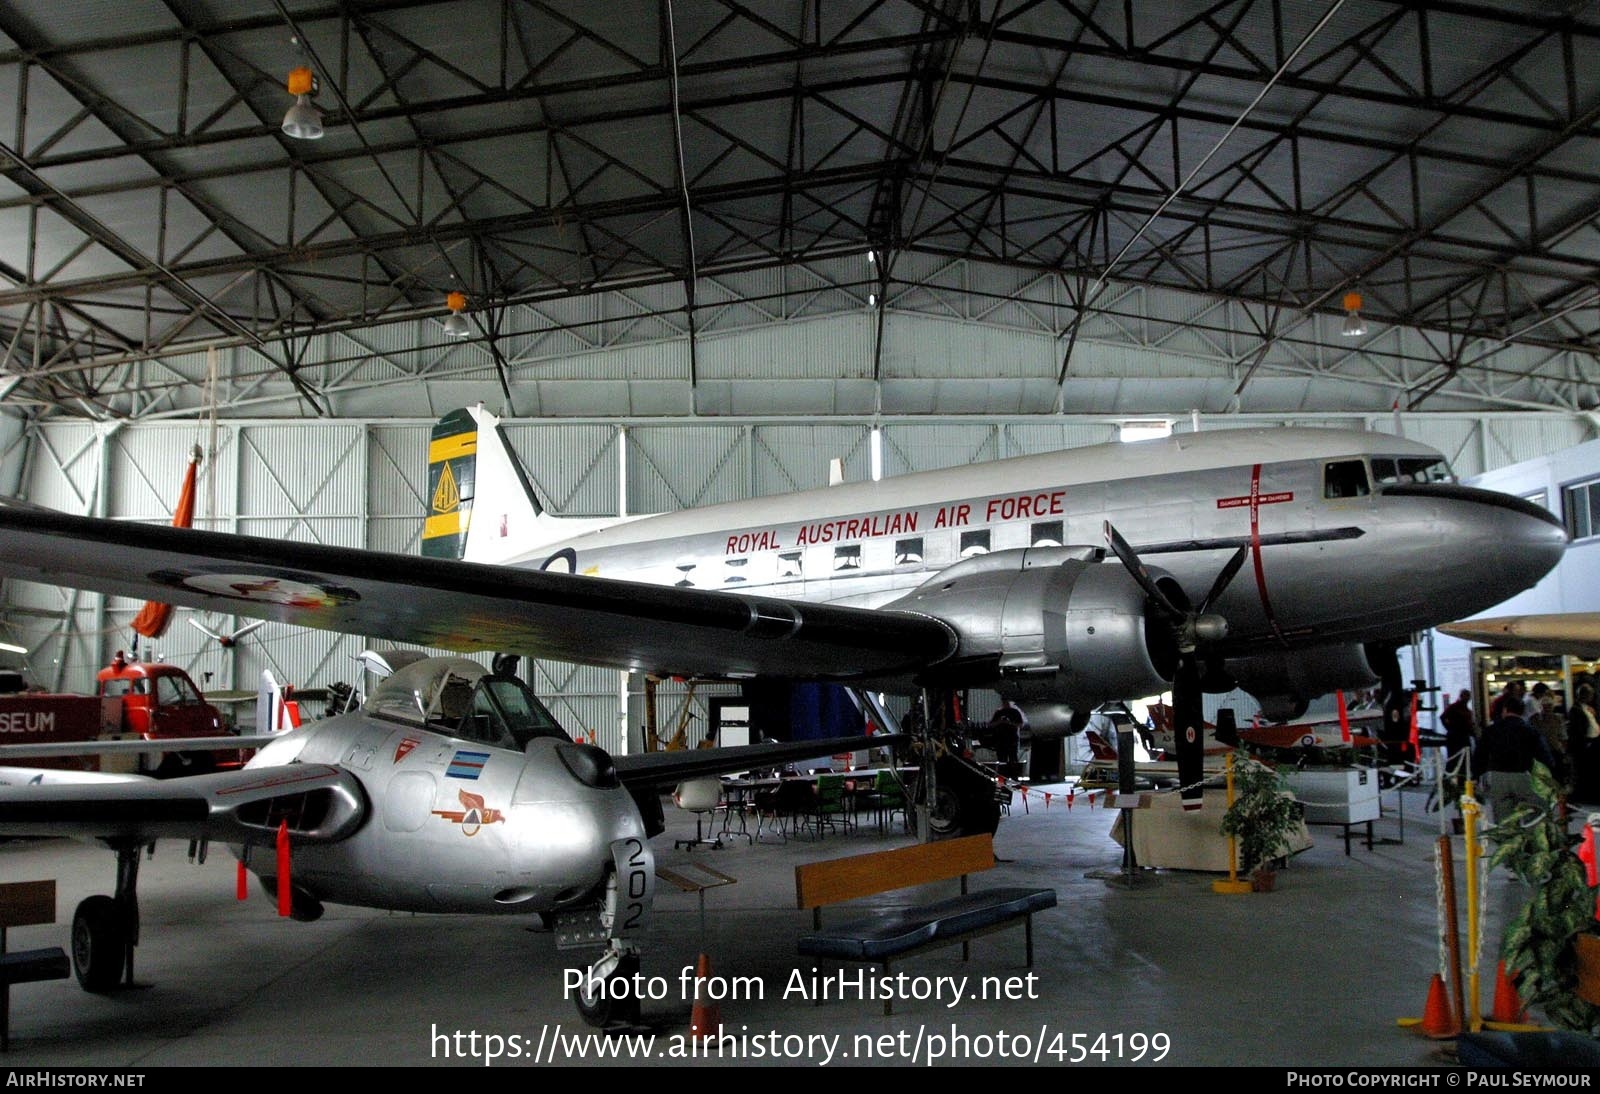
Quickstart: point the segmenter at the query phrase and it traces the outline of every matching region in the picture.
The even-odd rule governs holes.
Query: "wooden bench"
[[[957,942],[962,944],[964,961],[970,958],[970,939],[1021,923],[1024,929],[1027,967],[1033,964],[1032,914],[1057,905],[1056,890],[1013,887],[968,891],[967,875],[994,867],[992,837],[986,834],[798,865],[795,870],[798,907],[812,910],[814,932],[799,939],[798,950],[802,955],[848,962],[878,964],[887,975],[891,960]],[[959,877],[962,895],[922,905],[889,909],[827,929],[822,927],[821,908],[864,897]],[[892,1014],[892,999],[885,999],[884,1014]]]
[[[55,947],[23,951],[7,952],[7,928],[55,923],[56,892],[54,880],[0,883],[0,1051],[9,1051],[10,988],[16,984],[64,979],[71,975],[71,964],[63,949]]]

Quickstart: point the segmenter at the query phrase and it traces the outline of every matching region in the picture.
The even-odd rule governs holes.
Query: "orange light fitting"
[[[468,305],[468,300],[464,293],[457,291],[451,291],[446,298],[446,304],[450,311],[458,313],[464,310]]]
[[[1343,300],[1343,308],[1348,312],[1356,312],[1360,310],[1364,301],[1358,292],[1349,292],[1344,295]]]
[[[287,77],[286,86],[289,94],[297,96],[304,95],[310,95],[314,93],[315,80],[313,72],[308,66],[299,66],[290,70]]]

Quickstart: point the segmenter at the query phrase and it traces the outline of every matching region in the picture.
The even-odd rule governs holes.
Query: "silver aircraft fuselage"
[[[636,518],[564,538],[562,519],[547,519],[545,541],[532,548],[492,538],[497,518],[492,494],[479,492],[467,558],[656,583],[875,607],[888,604],[964,558],[1039,545],[1104,545],[1104,523],[1114,524],[1147,562],[1169,573],[1197,601],[1239,546],[1250,551],[1244,569],[1213,608],[1230,626],[1223,653],[1392,638],[1486,609],[1537,582],[1559,559],[1568,539],[1559,521],[1529,501],[1448,481],[1381,481],[1401,460],[1421,478],[1448,475],[1443,455],[1427,445],[1381,433],[1286,427],[1204,432],[1155,441],[1094,446]]]
[[[613,864],[616,841],[638,840],[640,860],[654,873],[644,825],[626,788],[585,785],[560,754],[581,747],[551,738],[534,739],[522,753],[354,712],[298,728],[260,751],[247,766],[253,769],[296,763],[334,765],[356,777],[367,800],[367,816],[358,831],[338,841],[295,846],[291,867],[292,885],[325,902],[418,912],[523,913],[560,910],[594,897]],[[259,845],[242,853],[249,868],[266,878],[276,875],[273,847]]]

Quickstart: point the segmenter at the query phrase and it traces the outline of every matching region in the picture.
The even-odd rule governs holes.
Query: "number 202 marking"
[[[648,889],[648,877],[643,867],[646,861],[644,843],[631,837],[628,841],[631,851],[628,861],[627,894],[629,898],[628,913],[623,924],[624,931],[639,928],[645,909],[641,899]]]

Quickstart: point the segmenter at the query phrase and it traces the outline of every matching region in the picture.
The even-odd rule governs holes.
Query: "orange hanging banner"
[[[197,470],[201,457],[200,446],[195,446],[191,452],[171,526],[179,528],[192,528],[195,501]],[[154,601],[147,601],[130,625],[136,633],[149,638],[160,638],[170,626],[173,609],[171,605]]]
[[[1342,690],[1336,691],[1337,709],[1342,741],[1348,745],[1352,739],[1346,699]]]

